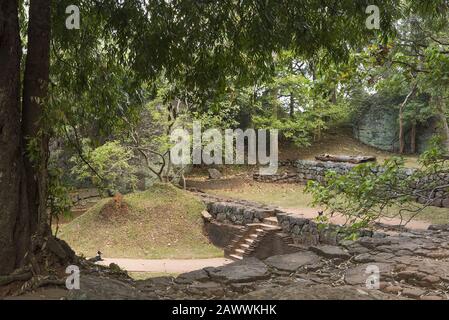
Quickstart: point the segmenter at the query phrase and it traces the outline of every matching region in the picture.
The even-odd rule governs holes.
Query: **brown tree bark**
[[[47,97],[49,73],[49,56],[51,23],[50,18],[50,0],[32,0],[30,4],[27,57],[24,79],[23,104],[20,108],[20,67],[21,53],[18,8],[19,0],[1,0],[0,6],[0,165],[0,274],[7,274],[20,267],[25,263],[25,254],[31,250],[32,235],[38,230],[39,222],[42,221],[43,230],[48,231],[46,212],[47,186],[46,177],[46,166],[48,154],[48,139],[43,126],[42,120],[43,112],[42,102]],[[25,143],[30,139],[37,139],[40,152],[40,160],[37,165],[33,164],[26,150]]]
[[[37,149],[30,152],[27,150],[25,158],[25,168],[27,183],[27,192],[30,215],[30,227],[33,234],[38,230],[39,223],[46,230],[48,221],[46,208],[47,192],[47,165],[49,152],[48,149],[48,137],[47,128],[44,122],[44,105],[48,91],[50,56],[51,12],[51,0],[31,0],[29,10],[28,43],[24,80],[22,114],[22,124],[23,144],[27,145],[31,140],[35,140]],[[32,152],[38,152],[38,161],[31,161],[31,157]]]
[[[404,111],[407,104],[409,100],[414,94],[416,90],[417,86],[417,84],[415,83],[403,102],[400,106],[399,111],[399,153],[404,155],[405,151],[405,140],[404,121]]]
[[[443,132],[445,137],[443,138],[445,139],[444,143],[447,155],[448,153],[449,155],[449,126],[444,110],[444,103],[443,98],[439,97],[436,99],[437,107],[437,111],[441,121],[442,125]]]
[[[412,123],[410,134],[410,151],[412,154],[416,153],[416,123]]]
[[[0,5],[0,151],[0,274],[8,274],[20,264],[27,249],[30,237],[29,229],[27,223],[26,192],[23,177],[24,170],[22,156],[20,121],[20,63],[21,53],[18,14],[18,0],[1,0]]]
[[[290,93],[290,97],[289,108],[290,108],[289,113],[289,117],[292,118],[293,118],[294,114],[294,104],[295,104],[293,92]]]
[[[322,154],[324,155],[319,155],[315,157],[315,159],[321,161],[342,162],[357,164],[368,162],[375,162],[377,157],[373,156],[354,156],[338,155]]]

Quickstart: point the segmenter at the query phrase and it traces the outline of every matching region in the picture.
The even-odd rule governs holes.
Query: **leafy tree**
[[[107,142],[93,151],[86,143],[84,152],[90,165],[96,171],[97,175],[92,176],[90,167],[84,162],[77,157],[73,157],[72,161],[75,165],[71,170],[73,175],[81,181],[92,178],[92,183],[103,190],[107,191],[111,194],[118,192],[124,193],[130,190],[134,190],[136,186],[136,182],[137,178],[135,174],[135,168],[130,162],[133,156],[132,152],[121,146],[118,141]]]
[[[396,23],[396,31],[385,44],[382,39],[382,43],[373,44],[366,53],[364,63],[369,65],[370,86],[376,88],[382,94],[394,94],[398,96],[403,96],[402,101],[399,105],[399,133],[400,153],[405,153],[405,128],[410,125],[411,129],[412,152],[415,152],[415,143],[416,125],[427,117],[434,115],[439,117],[442,127],[446,145],[448,146],[449,136],[446,98],[447,94],[448,46],[448,22],[444,12],[441,12],[441,16],[437,16],[431,21],[419,15],[412,9],[408,8],[408,15]],[[413,97],[423,98],[425,95],[430,104],[423,104]]]
[[[265,94],[260,97],[259,110],[253,118],[255,125],[264,128],[277,128],[285,138],[289,139],[299,146],[310,145],[311,141],[320,139],[323,131],[329,127],[348,120],[349,106],[344,87],[346,63],[334,63],[321,54],[310,60],[301,62],[289,52],[283,52],[278,59],[276,73],[272,80],[265,85]]]

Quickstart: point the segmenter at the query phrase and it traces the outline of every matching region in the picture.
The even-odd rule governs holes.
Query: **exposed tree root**
[[[26,281],[32,278],[32,274],[30,270],[25,268],[21,269],[19,269],[12,273],[12,274],[4,276],[0,276],[0,286],[8,285],[9,284],[18,281],[23,282],[21,281]]]
[[[65,282],[65,280],[63,279],[59,279],[54,276],[35,276],[30,279],[24,283],[17,294],[18,295],[24,294],[24,293],[35,290],[42,287],[49,286],[64,286]]]
[[[25,258],[26,263],[24,267],[18,269],[9,275],[0,276],[0,286],[4,286],[16,283],[24,283],[16,294],[22,294],[28,291],[37,289],[44,286],[53,285],[59,286],[65,284],[65,270],[69,264],[78,264],[79,259],[71,248],[63,241],[54,237],[51,234],[45,237],[36,235],[32,239],[30,250],[26,253]]]

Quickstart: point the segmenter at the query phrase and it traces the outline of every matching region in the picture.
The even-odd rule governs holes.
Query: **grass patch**
[[[84,214],[65,225],[61,226],[59,237],[67,242],[77,253],[89,257],[95,255],[97,250],[102,251],[105,257],[122,258],[171,259],[209,258],[223,256],[223,252],[211,244],[202,231],[203,222],[201,215],[204,205],[197,199],[191,195],[170,185],[159,184],[146,191],[125,195],[122,203],[118,208],[113,199],[103,199]]]
[[[432,224],[445,224],[449,223],[449,211],[447,208],[433,207],[430,206],[423,209],[419,214],[415,216],[413,220],[419,220],[428,222]],[[400,209],[398,208],[391,208],[388,213],[388,217],[394,217],[401,218],[397,214]],[[403,212],[402,215],[404,220],[408,220],[414,214],[406,212]]]
[[[208,192],[223,196],[259,202],[268,205],[273,205],[288,208],[295,208],[293,207],[301,208],[310,207],[312,200],[312,195],[304,193],[304,186],[297,184],[279,184],[269,183],[247,182],[238,187],[230,188],[232,189],[214,190],[207,190]]]

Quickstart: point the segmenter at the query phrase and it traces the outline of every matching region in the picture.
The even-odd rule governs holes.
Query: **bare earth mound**
[[[223,255],[222,251],[212,245],[202,231],[203,224],[201,214],[204,207],[202,203],[190,194],[169,185],[160,184],[153,187],[149,190],[124,196],[123,201],[118,204],[112,199],[104,199],[84,214],[66,225],[61,226],[59,237],[67,241],[72,248],[78,253],[90,258],[99,250],[103,252],[104,257],[123,258],[170,259],[183,259],[219,257]]]

